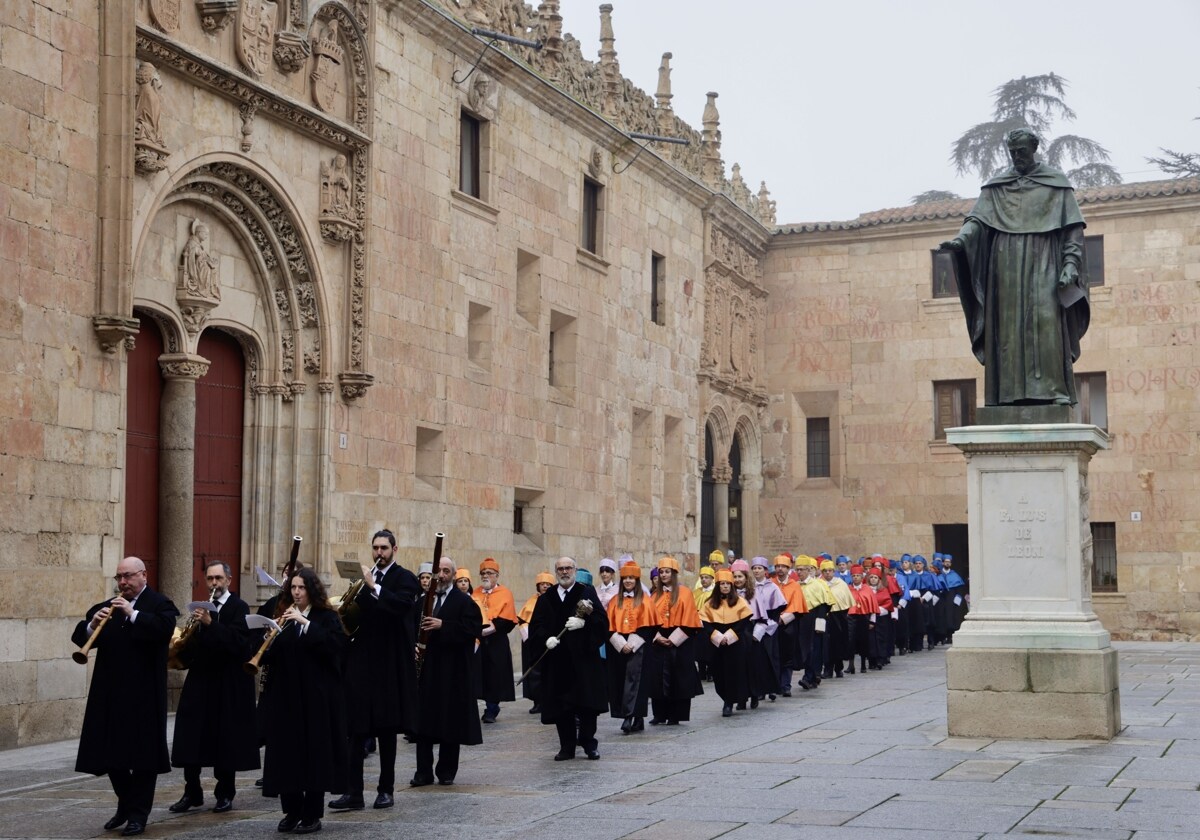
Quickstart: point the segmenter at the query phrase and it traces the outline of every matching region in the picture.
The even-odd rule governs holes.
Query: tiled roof
[[[775,232],[780,234],[813,232],[857,230],[881,225],[960,218],[964,218],[974,205],[975,199],[941,201],[880,210],[862,214],[856,219],[845,221],[812,222],[780,225]],[[1076,190],[1077,200],[1083,205],[1129,199],[1200,193],[1200,178],[1185,178],[1124,184]]]

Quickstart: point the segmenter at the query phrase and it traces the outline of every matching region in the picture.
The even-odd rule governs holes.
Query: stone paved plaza
[[[914,838],[1083,837],[1101,840],[1181,840],[1195,836],[1200,810],[1200,644],[1120,643],[1123,732],[1111,743],[965,740],[946,736],[944,654],[940,651],[899,658],[884,672],[827,681],[817,694],[802,693],[722,721],[719,699],[711,692],[694,703],[692,724],[622,738],[616,720],[601,719],[601,760],[555,763],[550,759],[557,747],[553,729],[537,724],[524,701],[505,705],[498,724],[485,727],[485,746],[466,749],[456,786],[398,790],[395,809],[326,816],[324,834],[343,837],[468,838],[679,840],[801,838]],[[79,838],[113,836],[100,829],[115,807],[107,781],[73,774],[74,741],[0,752],[0,837]],[[275,801],[260,797],[244,773],[234,813],[218,816],[202,810],[178,817],[165,811],[182,793],[182,773],[161,778],[147,837],[273,836],[280,814]],[[411,747],[401,746],[397,776],[406,783],[414,767]],[[369,798],[375,764],[369,761],[367,785]],[[211,807],[211,780],[206,778],[206,804]]]

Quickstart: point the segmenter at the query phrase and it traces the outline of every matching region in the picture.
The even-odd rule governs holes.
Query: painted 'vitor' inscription
[[[1045,555],[1045,534],[1041,533],[1042,529],[1037,527],[1037,523],[1046,523],[1048,516],[1048,509],[1027,507],[1027,498],[1023,496],[1018,501],[1018,507],[1014,509],[1002,508],[998,511],[998,520],[1008,529],[1006,535],[1010,541],[1006,541],[1004,547],[1004,556],[1009,559],[1043,559]]]

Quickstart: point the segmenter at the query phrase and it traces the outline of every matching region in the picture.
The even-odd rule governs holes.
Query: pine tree
[[[1087,187],[1121,183],[1120,174],[1109,164],[1110,154],[1101,144],[1088,138],[1066,134],[1051,139],[1050,132],[1056,120],[1073,121],[1077,115],[1063,100],[1068,81],[1052,72],[1047,74],[1010,80],[994,90],[993,120],[970,127],[953,145],[950,159],[959,175],[974,173],[985,181],[1010,167],[1005,137],[1012,128],[1029,127],[1042,138],[1038,154],[1051,166],[1064,171],[1074,186]],[[1068,162],[1075,167],[1068,170]]]

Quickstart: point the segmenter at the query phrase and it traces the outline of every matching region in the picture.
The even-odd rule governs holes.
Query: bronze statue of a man
[[[1072,364],[1080,355],[1080,341],[1090,322],[1083,230],[1085,225],[1072,188],[1063,173],[1036,160],[1039,139],[1030,129],[1020,128],[1008,133],[1006,140],[1013,167],[987,182],[957,236],[940,246],[954,254],[959,293],[975,356],[985,367],[985,406],[1054,404],[1075,405],[1076,399]]]

